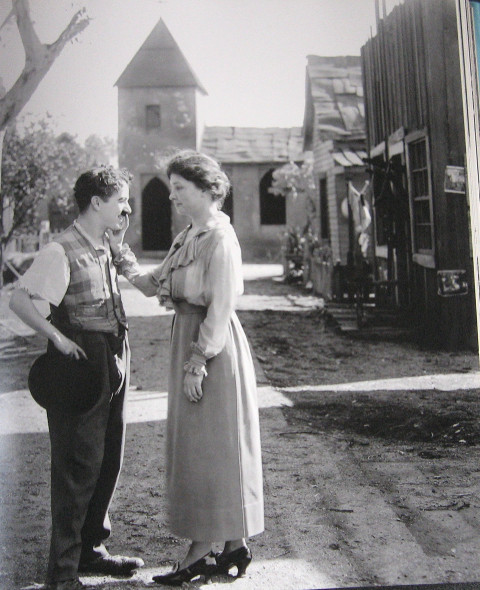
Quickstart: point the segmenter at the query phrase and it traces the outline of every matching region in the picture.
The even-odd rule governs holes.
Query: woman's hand
[[[203,393],[201,385],[204,377],[203,375],[197,375],[187,372],[184,379],[184,393],[189,401],[194,402],[198,402],[203,398]]]
[[[87,356],[83,349],[73,341],[69,339],[61,333],[56,332],[51,339],[56,348],[65,355],[74,358],[78,360],[82,358],[87,359]]]
[[[113,230],[109,228],[107,230],[107,234],[109,241],[111,250],[115,256],[119,253],[122,246],[124,237],[127,230],[129,226],[129,219],[128,215],[122,215],[123,220],[117,229]]]

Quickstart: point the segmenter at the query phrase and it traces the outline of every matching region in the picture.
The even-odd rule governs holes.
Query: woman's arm
[[[243,281],[240,248],[236,239],[226,235],[216,246],[208,266],[207,275],[207,282],[210,298],[206,316],[199,329],[199,334],[197,342],[193,344],[194,353],[204,354],[207,359],[216,355],[224,348],[230,319],[235,308],[238,297],[243,291]]]
[[[150,272],[143,272],[137,261],[136,257],[127,244],[124,244],[116,254],[112,249],[114,256],[113,262],[119,273],[126,278],[130,283],[141,291],[145,296],[150,297],[156,295],[158,288],[158,283],[155,278],[158,274],[160,266]]]
[[[199,328],[199,335],[197,341],[191,343],[192,354],[184,366],[185,374],[183,386],[184,393],[191,402],[199,402],[203,396],[202,382],[207,373],[206,364],[208,359],[217,355],[224,347],[231,317],[236,305],[237,298],[243,291],[242,265],[240,248],[236,237],[228,234],[223,235],[215,247],[210,258],[207,262],[205,282],[205,297],[208,302],[206,316]]]
[[[207,374],[206,365],[208,359],[221,352],[225,345],[226,337],[231,316],[235,308],[238,295],[243,291],[243,283],[240,248],[237,241],[226,236],[216,247],[209,263],[207,274],[207,283],[211,298],[204,321],[200,324],[198,342],[192,342],[192,355],[185,365],[184,392],[188,399],[193,402],[199,402],[203,395],[201,384]]]
[[[135,255],[128,245],[123,243],[124,236],[129,224],[128,216],[125,216],[125,222],[122,229],[115,231],[108,229],[107,233],[113,257],[113,261],[119,273],[127,278],[128,281],[142,292],[146,297],[152,297],[157,293],[158,285],[154,278],[154,273],[159,271],[157,269],[152,273],[144,273],[138,263]]]

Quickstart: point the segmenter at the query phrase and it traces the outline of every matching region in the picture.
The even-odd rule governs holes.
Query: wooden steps
[[[345,303],[327,302],[325,308],[327,313],[335,322],[339,330],[343,333],[347,333],[353,335],[377,337],[382,337],[386,339],[409,339],[413,337],[413,332],[412,327],[407,325],[401,312],[393,309],[388,309],[376,308],[374,304],[368,304],[364,305],[364,311],[366,319],[366,326],[359,327],[357,320],[357,314],[354,304],[350,303]]]

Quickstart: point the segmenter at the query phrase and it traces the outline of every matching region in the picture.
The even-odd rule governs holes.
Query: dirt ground
[[[446,373],[467,373],[478,370],[478,356],[471,351],[447,352],[425,349],[410,341],[397,342],[359,334],[349,336],[341,335],[328,315],[315,310],[298,313],[283,313],[267,310],[260,313],[238,312],[241,320],[264,371],[272,385],[282,389],[302,385],[340,383]],[[387,443],[432,443],[443,446],[480,444],[479,402],[478,391],[445,392],[439,391],[400,391],[395,394],[377,391],[373,394],[365,393],[354,396],[349,393],[333,395],[303,392],[290,395],[295,403],[293,407],[283,410],[287,419],[292,424],[308,424],[314,432],[344,432],[353,435],[369,436]],[[295,294],[299,288],[270,281],[258,281],[254,284],[247,284],[247,288],[273,294],[286,289]]]
[[[394,342],[341,335],[323,310],[238,312],[265,379],[285,395],[284,405],[261,408],[262,445],[265,480],[266,532],[250,541],[254,557],[246,579],[235,581],[235,589],[298,590],[360,586],[480,581],[480,403],[477,390],[406,389],[393,391],[388,388],[340,392],[333,385],[399,377],[477,372],[479,356],[470,351],[447,353],[422,349],[410,342]],[[128,425],[124,467],[111,511],[114,531],[109,547],[111,551],[142,555],[147,568],[129,580],[94,579],[99,588],[141,588],[149,585],[150,573],[170,566],[184,552],[187,542],[171,536],[164,523],[164,479],[163,450],[165,423],[154,416],[149,420]],[[48,434],[42,433],[3,436],[0,451],[0,590],[15,590],[43,580],[48,542],[49,513]],[[170,316],[131,318],[130,339],[133,352],[132,383],[137,394],[158,389],[165,382]],[[25,376],[34,356],[21,354],[0,363],[0,393],[25,388]],[[246,282],[246,292],[268,295],[299,294],[299,287],[267,280]],[[29,350],[42,346],[37,337],[17,340]],[[211,587],[226,588],[233,578],[215,577]],[[333,389],[314,390],[320,384]]]

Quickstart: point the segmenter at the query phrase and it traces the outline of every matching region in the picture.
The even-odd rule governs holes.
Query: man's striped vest
[[[126,318],[118,286],[118,277],[110,253],[102,249],[96,250],[92,245],[73,224],[53,240],[58,243],[64,248],[70,267],[70,282],[63,300],[58,308],[52,308],[52,321],[56,325],[91,331],[118,333],[119,325],[127,326]]]

